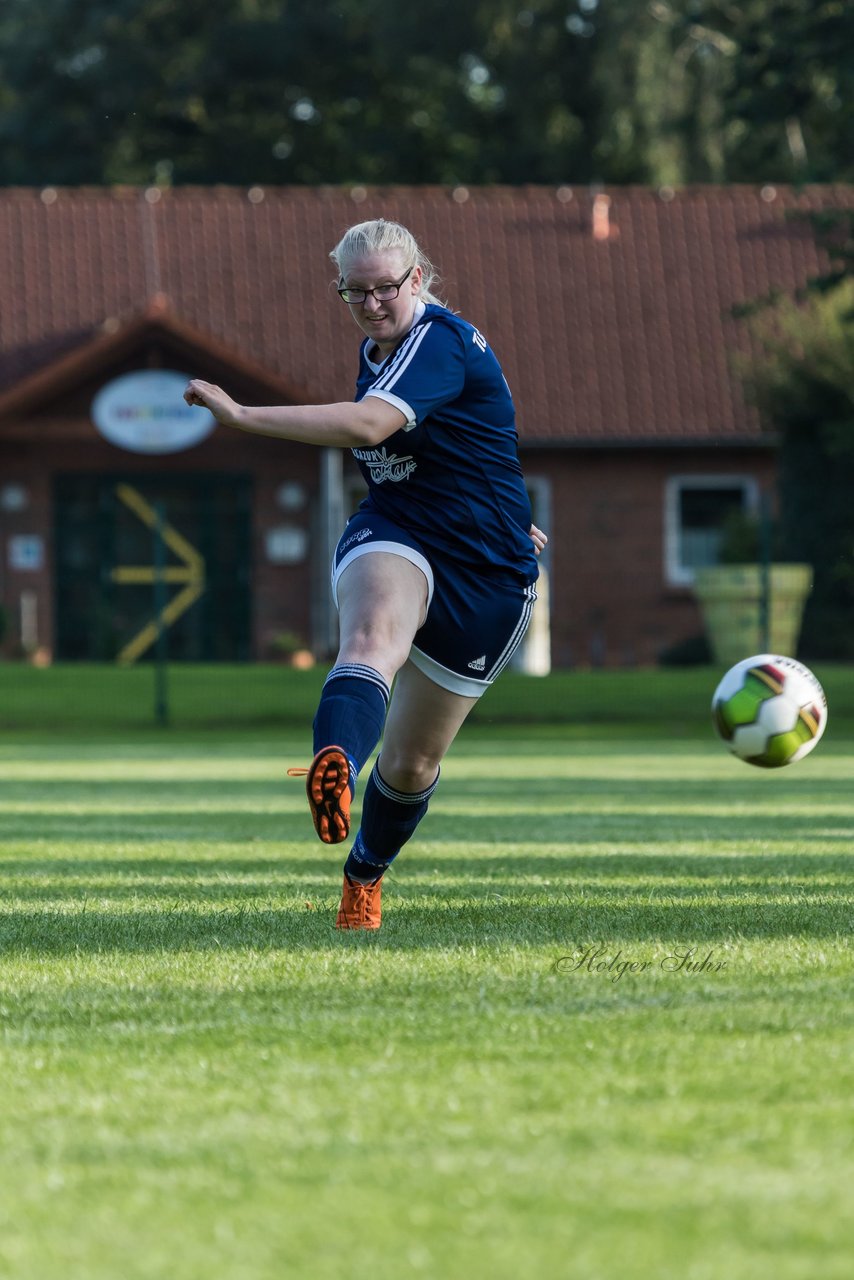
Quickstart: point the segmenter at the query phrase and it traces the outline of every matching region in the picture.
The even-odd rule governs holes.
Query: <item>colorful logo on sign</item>
[[[182,395],[190,375],[164,370],[145,370],[124,375],[107,384],[95,397],[91,411],[94,424],[101,435],[119,448],[142,454],[167,454],[188,449],[203,441],[214,429],[216,421],[208,411],[186,405]]]

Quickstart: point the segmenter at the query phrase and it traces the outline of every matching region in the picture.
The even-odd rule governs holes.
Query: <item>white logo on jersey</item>
[[[485,671],[486,656],[485,654],[474,660],[470,661],[467,665],[469,668],[478,671]]]
[[[476,328],[473,332],[472,341],[476,345],[485,353],[487,349],[487,342],[481,333]]]
[[[342,543],[340,549],[341,555],[352,543],[360,543],[365,539],[371,536],[373,531],[369,528],[365,528],[353,534]]]
[[[353,455],[368,466],[372,482],[379,485],[389,480],[395,483],[405,480],[416,470],[417,464],[411,455],[399,456],[395,454],[388,456],[385,448],[370,450],[352,449]]]

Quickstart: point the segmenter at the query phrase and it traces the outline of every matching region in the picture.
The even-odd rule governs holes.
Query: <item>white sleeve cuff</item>
[[[372,396],[379,398],[390,404],[404,414],[406,420],[402,429],[409,431],[417,425],[415,414],[412,408],[402,399],[387,391],[370,389],[365,393],[365,398]]]

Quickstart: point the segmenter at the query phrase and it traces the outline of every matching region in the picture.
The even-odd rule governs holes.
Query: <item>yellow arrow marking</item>
[[[204,559],[178,531],[165,522],[162,528],[163,539],[178,557],[184,561],[188,569],[195,567],[200,574],[204,575]],[[137,490],[126,484],[120,484],[115,488],[118,498],[135,513],[142,522],[152,529],[157,527],[158,515]]]
[[[112,570],[111,577],[114,582],[124,585],[136,585],[154,582],[158,575],[156,568],[145,566],[123,566]],[[162,569],[160,575],[163,581],[173,583],[195,580],[197,576],[192,571],[185,568],[169,566]]]
[[[117,664],[130,666],[156,641],[159,631],[171,625],[203,594],[205,587],[205,560],[181,534],[165,521],[161,526],[161,534],[165,543],[184,564],[180,566],[163,567],[159,574],[166,583],[187,583],[160,612],[159,616],[147,624],[117,655]],[[116,486],[116,495],[145,525],[153,530],[158,527],[158,515],[138,491],[126,484]],[[112,580],[120,585],[154,583],[159,571],[153,566],[118,566],[111,573]]]

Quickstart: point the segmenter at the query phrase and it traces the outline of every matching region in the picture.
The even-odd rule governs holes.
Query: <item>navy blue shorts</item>
[[[439,686],[467,697],[479,697],[502,672],[525,635],[537,595],[534,586],[492,579],[467,566],[444,558],[433,559],[414,537],[383,516],[369,512],[358,512],[350,519],[339,542],[333,559],[332,588],[337,607],[337,582],[345,568],[361,555],[380,551],[403,556],[423,571],[428,584],[428,610],[424,625],[416,632],[409,656],[414,665]]]

